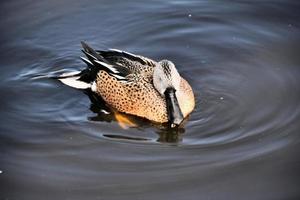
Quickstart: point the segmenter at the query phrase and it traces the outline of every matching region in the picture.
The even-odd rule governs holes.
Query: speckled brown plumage
[[[157,92],[152,83],[151,77],[146,78],[142,77],[131,82],[125,83],[119,81],[115,78],[111,76],[105,71],[100,71],[96,80],[97,86],[97,92],[108,104],[116,109],[121,112],[134,115],[148,119],[152,121],[163,123],[168,121],[166,106],[166,102],[164,98]],[[181,81],[181,90],[177,92],[178,100],[184,116],[185,117],[193,110],[194,106],[194,96],[191,88],[187,82],[183,78]]]
[[[144,78],[131,82],[126,82],[124,83],[119,81],[115,78],[111,76],[105,71],[100,71],[97,78],[97,93],[111,106],[118,110],[118,111],[146,118],[152,121],[161,122],[167,122],[168,118],[167,116],[166,105],[165,101],[154,88],[153,84],[151,84],[148,80]]]

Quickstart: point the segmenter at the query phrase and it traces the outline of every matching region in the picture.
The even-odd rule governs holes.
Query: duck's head
[[[174,64],[170,61],[166,60],[161,60],[158,64],[154,69],[153,78],[153,82],[154,86],[161,96],[165,98],[166,100],[168,116],[168,119],[172,127],[178,126],[183,120],[184,119],[183,114],[179,105],[176,94],[176,91],[179,91],[180,87],[181,77],[178,72]]]

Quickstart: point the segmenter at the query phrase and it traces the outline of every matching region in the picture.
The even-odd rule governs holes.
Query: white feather
[[[71,72],[67,72],[60,75],[59,77],[63,78],[66,77],[74,76],[80,73],[80,71],[73,71]]]
[[[101,112],[105,114],[109,114],[111,113],[103,109],[101,109]]]
[[[91,86],[91,90],[94,92],[98,91],[97,90],[97,86],[96,81],[94,81]]]
[[[95,60],[97,60],[97,58],[91,54],[86,51],[84,52],[86,53],[90,56]]]
[[[95,62],[107,68],[113,72],[114,73],[118,73],[118,69],[117,71],[113,66],[106,63],[102,62],[98,60],[95,60]]]
[[[84,57],[80,57],[81,59],[87,62],[92,65],[93,65],[93,63]]]
[[[118,79],[124,79],[122,80],[127,79],[125,77],[114,74],[110,74],[113,76]]]
[[[91,84],[83,82],[84,81],[76,80],[80,77],[68,77],[70,78],[65,78],[59,79],[60,81],[66,85],[70,86],[71,87],[79,89],[86,89],[91,88]]]
[[[134,57],[140,58],[136,55],[131,53],[129,53],[129,52],[116,49],[109,49],[109,50],[121,53],[125,53]]]
[[[123,51],[116,49],[110,48],[112,49],[108,49],[111,51],[115,51],[120,53],[124,52]]]

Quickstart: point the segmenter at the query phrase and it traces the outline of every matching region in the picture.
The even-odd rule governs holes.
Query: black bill
[[[171,127],[174,127],[180,125],[180,124],[183,120],[183,115],[180,109],[179,104],[177,98],[175,94],[176,90],[173,88],[167,88],[164,94],[165,94],[166,102],[167,106],[168,118],[169,122],[171,125]]]

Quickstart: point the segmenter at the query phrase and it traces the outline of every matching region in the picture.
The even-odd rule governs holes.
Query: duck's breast
[[[181,78],[180,88],[179,91],[176,92],[177,100],[178,98],[179,105],[183,114],[184,118],[192,112],[195,106],[195,100],[193,91],[191,87],[187,81],[185,79]]]

